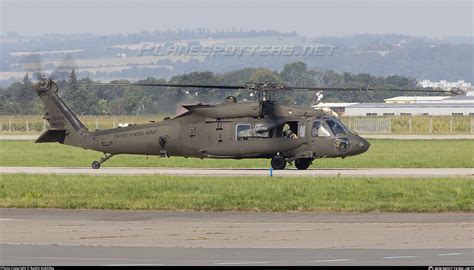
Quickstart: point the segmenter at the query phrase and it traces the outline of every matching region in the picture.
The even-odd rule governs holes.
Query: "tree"
[[[279,74],[268,69],[264,68],[259,68],[254,72],[250,78],[251,83],[252,82],[261,82],[278,83],[282,83],[283,81]]]
[[[77,85],[77,76],[74,69],[72,69],[72,70],[69,77],[69,84],[70,84],[72,91],[77,90],[78,86]]]
[[[234,95],[240,100],[251,100],[250,92],[246,90],[235,90],[157,87],[115,86],[108,86],[86,87],[81,84],[95,82],[87,78],[78,79],[75,70],[71,70],[68,80],[57,81],[60,90],[64,92],[65,100],[70,106],[72,110],[79,114],[137,114],[175,112],[177,107],[184,103],[195,103],[199,102],[210,103],[222,102],[225,96]],[[175,76],[168,80],[162,79],[149,78],[137,82],[143,83],[199,84],[240,85],[249,82],[259,82],[282,83],[293,86],[307,87],[312,86],[339,87],[364,87],[368,86],[379,89],[402,88],[416,88],[416,80],[404,76],[392,75],[387,77],[375,76],[369,74],[337,73],[331,70],[313,70],[301,61],[284,65],[283,70],[279,72],[264,68],[246,68],[220,74],[215,74],[211,72],[193,72]],[[32,89],[32,83],[28,74],[20,82],[16,82],[4,89],[0,89],[0,114],[27,114],[40,113],[43,107],[39,99]],[[383,102],[384,98],[406,94],[398,92],[374,91],[370,92],[358,91],[347,92],[343,91],[325,91],[324,96],[324,102],[340,101],[345,102]],[[314,98],[314,92],[299,91],[280,91],[275,94],[275,99],[282,103],[305,105],[311,104]],[[126,80],[117,80],[110,83],[131,83]]]
[[[302,62],[295,62],[290,64],[286,64],[280,74],[281,78],[284,80],[285,84],[292,86],[299,86],[308,87],[317,85],[316,78],[317,72],[313,70],[308,70],[307,65]],[[286,94],[280,94],[279,96],[289,102],[301,105],[310,105],[314,99],[314,93],[301,91],[299,92],[295,92],[290,95]]]
[[[14,106],[19,106],[18,110],[25,114],[39,113],[38,106],[35,106],[35,103],[38,103],[39,99],[35,92],[32,88],[32,83],[28,73],[23,78],[21,83],[16,83],[12,84],[10,88],[12,95],[11,94],[12,102],[16,105]]]
[[[81,85],[76,91],[70,94],[68,101],[71,105],[73,110],[80,115],[95,115],[100,113],[101,111],[96,93],[88,89]]]
[[[293,86],[305,86],[307,87],[316,85],[316,72],[313,70],[308,70],[307,65],[302,62],[294,62],[296,63],[286,64],[283,69],[283,70],[280,74],[281,78],[283,79],[286,84]]]
[[[13,95],[14,99],[19,102],[23,104],[27,104],[31,103],[33,99],[36,95],[33,89],[32,88],[32,82],[27,72],[22,80],[22,83],[20,87],[17,88]]]
[[[74,69],[72,69],[70,74],[69,76],[69,80],[67,81],[67,85],[63,85],[65,86],[64,88],[66,89],[61,89],[63,92],[66,99],[67,99],[73,96],[76,91],[77,93],[78,89],[77,76]]]

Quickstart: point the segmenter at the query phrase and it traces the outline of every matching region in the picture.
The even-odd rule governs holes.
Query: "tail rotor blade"
[[[64,59],[59,62],[54,71],[50,74],[49,79],[54,80],[61,80],[66,79],[68,78],[70,73],[73,69],[77,71],[77,64],[71,55],[68,54]]]
[[[41,54],[36,52],[27,55],[21,60],[19,64],[24,71],[32,73],[31,74],[31,78],[35,80],[39,80],[44,75],[43,72],[43,58]]]

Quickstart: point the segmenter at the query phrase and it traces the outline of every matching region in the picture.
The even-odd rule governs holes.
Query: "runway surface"
[[[144,248],[122,247],[90,247],[36,246],[0,245],[2,253],[2,264],[7,265],[101,265],[129,266],[202,265],[217,266],[260,265],[264,266],[281,265],[295,266],[316,265],[338,266],[353,265],[422,265],[426,266],[435,265],[473,265],[472,249],[433,249],[399,250],[356,250],[322,249],[237,249],[233,248],[223,249],[203,248],[199,249],[185,248]]]
[[[474,261],[474,217],[469,213],[403,214],[347,214],[206,212],[127,211],[99,210],[17,209],[0,209],[0,257],[2,264],[13,265],[33,264],[38,265],[132,265],[148,264],[157,265],[446,265],[472,265]]]
[[[0,167],[0,173],[4,174],[13,173],[38,174],[60,174],[64,175],[69,174],[100,175],[169,175],[192,176],[267,176],[271,173],[269,169],[217,169],[195,168],[143,168],[131,167],[127,168],[121,167],[106,167],[96,170],[89,168],[41,167]],[[336,176],[359,177],[469,177],[474,175],[474,168],[359,168],[352,169],[318,169],[298,170],[294,169],[278,170],[273,170],[273,176]]]

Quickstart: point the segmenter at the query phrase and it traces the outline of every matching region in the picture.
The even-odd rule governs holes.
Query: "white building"
[[[384,100],[385,103],[405,103],[403,104],[411,103],[409,104],[418,103],[438,103],[445,99],[449,98],[449,96],[398,96],[400,97],[396,97],[385,99]]]
[[[361,103],[346,107],[344,115],[347,116],[387,116],[410,115],[427,115],[450,116],[468,116],[466,115],[474,116],[474,105],[465,103],[421,103],[407,104],[373,103]]]
[[[465,82],[464,80],[460,80],[456,82],[449,82],[446,80],[442,80],[438,82],[433,82],[429,80],[423,80],[418,82],[418,86],[419,85],[424,88],[442,88],[440,89],[450,90],[454,88],[458,88],[460,89],[467,90],[471,89],[471,83],[469,82]]]
[[[384,116],[407,115],[452,115],[459,116],[474,115],[474,91],[468,91],[467,95],[449,96],[403,96],[385,99],[385,103],[320,103],[312,107],[318,109],[332,110],[342,116]]]

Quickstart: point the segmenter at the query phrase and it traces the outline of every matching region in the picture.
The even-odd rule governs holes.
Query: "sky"
[[[473,36],[473,0],[463,0],[337,0],[294,1],[286,0],[242,0],[238,1],[232,0],[140,0],[136,1],[112,0],[95,1],[87,0],[60,1],[56,0],[0,0],[1,17],[0,26],[1,33],[16,32],[22,35],[34,36],[49,33],[82,33],[105,34],[131,33],[149,30],[160,30],[203,27],[212,30],[230,29],[234,27],[247,30],[258,30],[269,29],[287,32],[296,31],[299,35],[312,36],[338,36],[360,34],[403,34],[430,37],[461,36]]]

